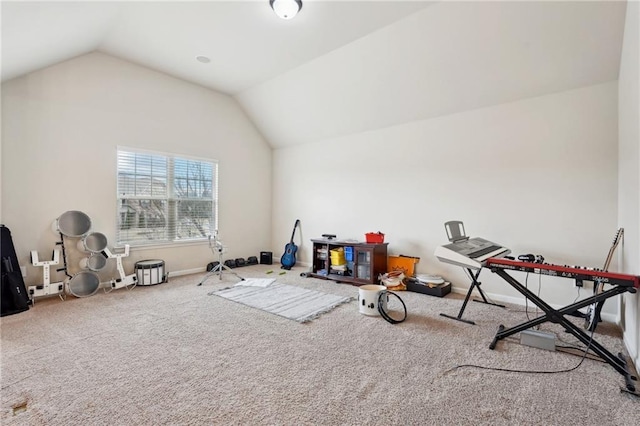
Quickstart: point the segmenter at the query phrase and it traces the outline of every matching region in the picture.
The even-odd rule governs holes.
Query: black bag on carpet
[[[3,225],[0,225],[1,239],[0,252],[1,258],[0,265],[1,277],[0,300],[0,316],[11,315],[25,311],[29,309],[30,300],[26,289],[24,283],[14,246],[10,230]]]

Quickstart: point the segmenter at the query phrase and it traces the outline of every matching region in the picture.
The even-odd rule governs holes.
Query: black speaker
[[[273,261],[272,258],[272,252],[262,251],[264,252],[260,252],[260,264],[266,264],[271,265]]]

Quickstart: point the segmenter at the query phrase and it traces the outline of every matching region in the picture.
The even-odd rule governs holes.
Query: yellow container
[[[331,263],[333,265],[342,265],[346,264],[346,261],[343,248],[337,248],[339,249],[334,249],[330,251]]]

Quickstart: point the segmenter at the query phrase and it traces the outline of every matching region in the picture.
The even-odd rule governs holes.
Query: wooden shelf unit
[[[323,239],[312,239],[313,246],[312,261],[312,272],[308,275],[313,277],[332,280],[339,282],[348,283],[358,286],[368,284],[377,284],[379,281],[378,277],[387,272],[387,247],[388,243],[374,244],[359,242],[351,242]],[[352,260],[347,259],[348,270],[343,275],[331,269],[331,250],[341,248],[352,252]]]

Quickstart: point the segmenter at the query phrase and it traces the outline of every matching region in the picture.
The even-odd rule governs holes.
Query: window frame
[[[123,146],[117,146],[116,153],[116,219],[115,234],[116,244],[121,246],[126,245],[133,247],[152,247],[181,245],[208,242],[208,236],[218,228],[219,208],[218,186],[219,182],[219,166],[218,161],[213,159]],[[128,194],[119,192],[121,188],[120,181],[122,175],[126,174],[121,165],[121,155],[130,155],[134,162],[136,168],[135,156],[140,155],[163,158],[166,169],[166,174],[140,173],[136,170],[129,174],[133,176],[134,186],[138,184],[137,176],[149,177],[152,181],[155,176],[164,177],[165,185],[164,194],[159,196],[153,194],[153,188],[150,189],[152,195]],[[122,215],[127,213],[123,211],[123,207],[132,208],[125,200],[146,201],[164,203],[164,226],[156,228],[163,232],[163,236],[159,238],[155,237],[150,239],[132,238],[124,232],[127,228],[123,227],[124,219]],[[179,238],[178,234],[180,229],[178,206],[182,201],[196,201],[211,202],[211,210],[208,222],[208,229],[200,230],[205,233],[200,236]],[[201,180],[200,184],[202,188],[206,187],[206,182],[210,183],[210,197],[197,197],[181,196],[176,194],[176,180],[198,181],[188,176],[182,178],[177,170],[176,162],[183,162],[187,168],[190,164],[211,166],[211,180]]]

